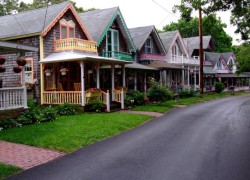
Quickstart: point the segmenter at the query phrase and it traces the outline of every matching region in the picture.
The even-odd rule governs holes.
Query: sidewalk
[[[20,167],[24,169],[28,169],[33,167],[47,162],[62,156],[65,154],[63,153],[51,150],[44,149],[42,148],[38,148],[26,145],[19,144],[2,141],[0,141],[0,162]]]

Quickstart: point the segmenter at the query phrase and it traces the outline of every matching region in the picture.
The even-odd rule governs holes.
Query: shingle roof
[[[197,36],[195,37],[183,38],[183,40],[189,52],[190,57],[195,49],[199,49],[199,45],[200,41],[199,40],[199,36]],[[207,49],[209,48],[209,44],[212,39],[213,38],[209,35],[210,36],[203,36],[203,49]]]
[[[87,30],[92,37],[92,39],[96,42],[100,39],[103,33],[109,24],[111,20],[119,8],[118,7],[114,7],[112,8],[97,10],[95,10],[82,13],[79,14],[79,15],[83,22]]]
[[[171,31],[159,33],[159,35],[163,43],[166,50],[167,52],[168,50],[169,49],[171,45],[174,40],[174,39],[176,36],[176,34],[180,31],[176,30],[175,31]]]
[[[176,65],[171,63],[167,63],[166,61],[155,60],[153,61],[149,64],[145,65],[147,66],[159,69],[183,69],[180,65]]]
[[[147,26],[134,28],[129,29],[129,31],[136,47],[136,49],[141,50],[141,49],[145,43],[150,34],[152,33],[152,35],[156,43],[162,54],[166,54],[166,52],[163,44],[154,26],[152,24],[151,26]]]
[[[135,52],[135,47],[130,34],[121,13],[119,9],[119,7],[115,7],[111,8],[105,9],[90,11],[78,14],[82,20],[84,25],[94,41],[96,41],[98,45],[102,40],[106,32],[105,31],[110,27],[114,20],[119,14],[120,18],[117,19],[118,21],[119,26],[123,26],[125,28],[121,28],[121,31],[124,37],[128,37],[124,39],[126,40],[130,50]]]
[[[39,33],[41,32],[48,27],[53,20],[57,17],[64,8],[66,8],[69,3],[70,2],[65,2],[58,4],[38,9],[28,11],[16,14],[1,16],[0,19],[1,25],[0,38],[15,37],[15,36],[26,35],[35,33]]]

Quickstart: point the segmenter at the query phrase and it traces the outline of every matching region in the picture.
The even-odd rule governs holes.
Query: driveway
[[[173,110],[169,112],[165,115],[152,120],[134,129],[79,150],[54,161],[32,168],[17,175],[11,177],[10,179],[55,180],[125,180],[217,180],[246,180],[250,179],[250,96],[229,97]]]

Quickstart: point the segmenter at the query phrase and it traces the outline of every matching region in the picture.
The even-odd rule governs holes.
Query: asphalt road
[[[163,116],[150,121],[137,128],[79,150],[71,154],[46,164],[30,169],[10,178],[10,179],[37,180],[72,180],[138,180],[250,180],[250,96],[242,96],[238,97],[234,96],[204,103],[194,105],[184,108],[175,109]]]

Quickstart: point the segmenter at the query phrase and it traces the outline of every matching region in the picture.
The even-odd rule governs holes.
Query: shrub
[[[51,107],[45,107],[42,111],[41,117],[41,121],[50,122],[55,121],[56,119],[56,112],[57,112],[55,108]]]
[[[22,113],[22,114],[18,119],[18,121],[22,122],[22,124],[29,124],[33,123],[40,122],[40,113],[39,109],[40,109],[37,105],[37,107],[27,109],[27,110]]]
[[[172,99],[173,95],[173,93],[169,90],[167,86],[163,85],[161,85],[153,79],[150,82],[150,87],[148,91],[148,97],[150,101],[157,101],[155,102],[165,101],[169,99]]]
[[[134,105],[134,98],[131,96],[129,96],[127,95],[124,101],[125,106],[128,107],[133,107]]]
[[[66,104],[62,104],[57,107],[57,114],[62,115],[73,115],[78,114],[80,110],[79,111],[79,106],[71,104],[65,103]]]
[[[145,104],[144,98],[144,94],[137,90],[130,90],[126,95],[125,102],[126,100],[126,99],[130,101],[131,103],[131,99],[133,103],[130,105],[141,105]],[[128,102],[127,102],[128,104],[130,103]],[[134,99],[134,103],[133,101]],[[125,103],[126,105],[126,102]]]
[[[103,112],[105,109],[105,105],[101,102],[103,101],[97,100],[93,100],[91,101],[85,106],[85,110],[89,112]]]
[[[194,97],[194,91],[192,90],[181,90],[183,91],[179,91],[179,97],[182,98]]]
[[[19,123],[18,123],[16,119],[8,118],[0,120],[0,131],[3,129],[11,128],[16,127],[20,127],[23,125]]]
[[[220,93],[224,90],[225,86],[224,84],[220,82],[216,82],[215,85],[215,91],[218,93]]]

